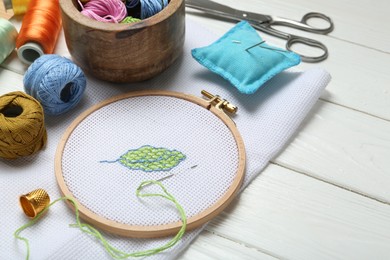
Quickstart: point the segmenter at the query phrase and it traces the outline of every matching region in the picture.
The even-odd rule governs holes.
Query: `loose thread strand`
[[[185,232],[187,224],[187,218],[184,210],[180,204],[177,201],[166,189],[160,182],[151,180],[152,181],[145,181],[140,184],[136,191],[136,196],[141,198],[146,197],[162,197],[174,203],[178,211],[179,211],[182,222],[182,227],[172,239],[163,246],[156,248],[133,253],[126,253],[110,245],[109,243],[98,230],[89,224],[81,223],[79,216],[79,210],[77,202],[72,197],[62,197],[52,202],[40,213],[33,219],[19,228],[14,233],[14,237],[24,242],[26,246],[26,259],[28,260],[30,255],[30,247],[29,240],[26,238],[21,236],[20,233],[27,228],[35,224],[44,213],[53,205],[60,201],[67,200],[72,203],[75,209],[76,223],[68,225],[71,227],[77,227],[83,232],[95,237],[103,246],[110,256],[115,259],[125,259],[131,257],[140,257],[153,255],[163,251],[175,245],[181,239]],[[164,194],[154,193],[141,193],[142,188],[151,184],[158,185],[162,190]]]

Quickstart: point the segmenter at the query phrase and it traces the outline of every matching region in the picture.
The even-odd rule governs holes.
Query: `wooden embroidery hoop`
[[[140,91],[132,92],[111,98],[93,106],[75,119],[67,129],[61,139],[56,152],[55,165],[55,174],[61,192],[64,196],[71,197],[78,203],[79,209],[80,217],[91,224],[104,230],[111,233],[126,237],[151,238],[167,236],[176,234],[182,226],[181,221],[162,225],[146,226],[129,225],[110,220],[96,214],[82,204],[77,200],[69,189],[64,178],[62,170],[62,157],[66,143],[73,132],[84,119],[97,110],[114,102],[135,97],[144,96],[167,96],[185,100],[198,105],[208,110],[219,118],[228,128],[234,137],[238,151],[238,165],[237,172],[230,186],[223,196],[218,199],[213,205],[200,213],[187,219],[187,231],[200,226],[215,217],[228,206],[238,192],[244,179],[245,167],[246,158],[244,144],[235,124],[227,114],[223,111],[222,107],[229,103],[215,95],[211,100],[206,100],[201,98],[186,94],[175,92],[159,90],[153,90],[151,91]],[[210,93],[204,92],[207,96],[211,97]],[[74,209],[72,204],[68,203],[71,208]]]

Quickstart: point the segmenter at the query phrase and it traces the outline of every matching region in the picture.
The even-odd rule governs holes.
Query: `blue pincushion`
[[[248,94],[252,94],[266,82],[273,77],[284,70],[299,64],[301,60],[299,55],[283,49],[271,46],[265,43],[254,28],[247,21],[242,21],[215,42],[208,46],[192,50],[192,56],[201,64],[210,70],[226,79],[242,93]]]

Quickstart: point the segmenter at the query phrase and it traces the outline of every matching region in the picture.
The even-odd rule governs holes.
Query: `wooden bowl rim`
[[[107,23],[94,20],[85,16],[78,10],[74,4],[74,0],[60,0],[59,2],[63,13],[65,13],[71,19],[75,21],[79,24],[92,29],[106,31],[111,31],[120,32],[126,30],[137,30],[146,28],[159,23],[165,20],[177,12],[183,4],[184,0],[170,0],[168,5],[160,12],[153,16],[136,23],[129,24],[125,24]]]

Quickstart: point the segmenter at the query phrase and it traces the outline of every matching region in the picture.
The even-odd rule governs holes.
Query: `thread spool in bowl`
[[[185,35],[185,11],[184,0],[170,0],[168,6],[154,16],[133,24],[118,24],[99,22],[82,15],[79,10],[77,0],[60,0],[66,43],[74,61],[87,73],[103,80],[114,82],[135,82],[149,79],[159,74],[170,66],[182,53]]]

